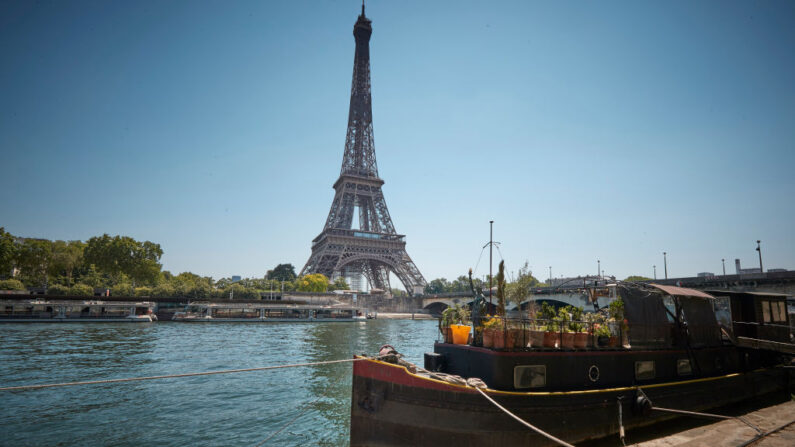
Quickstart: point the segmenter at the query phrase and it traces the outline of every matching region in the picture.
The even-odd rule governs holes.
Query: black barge
[[[584,347],[572,348],[563,342],[565,329],[561,324],[555,345],[543,344],[533,333],[539,323],[529,318],[502,327],[507,344],[499,348],[485,347],[478,329],[467,344],[434,343],[434,352],[426,354],[425,369],[371,359],[354,362],[351,419],[351,445],[453,445],[460,446],[555,445],[552,441],[530,430],[503,413],[472,387],[455,377],[481,379],[487,386],[486,393],[521,419],[566,442],[577,443],[618,433],[622,426],[627,429],[647,425],[672,417],[670,413],[652,411],[652,407],[699,411],[792,389],[792,370],[780,366],[792,358],[772,350],[738,347],[735,331],[748,335],[748,327],[756,324],[755,334],[765,334],[779,345],[792,347],[789,333],[773,327],[788,326],[787,313],[778,311],[786,296],[725,294],[720,299],[696,290],[667,286],[616,285],[609,301],[622,301],[624,321],[613,322],[620,342],[599,346],[597,324],[582,324],[590,339]],[[739,308],[759,310],[761,316],[738,312]],[[767,311],[753,303],[765,301]]]

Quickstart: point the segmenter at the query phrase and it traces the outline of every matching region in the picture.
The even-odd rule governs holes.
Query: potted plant
[[[556,321],[556,312],[554,307],[545,302],[544,302],[538,316],[543,322],[543,326],[540,327],[544,330],[543,346],[547,348],[554,348],[559,346],[560,337],[559,326]]]
[[[443,337],[443,343],[452,343],[452,333],[450,327],[452,320],[453,308],[449,307],[443,311],[441,316],[439,320],[439,329]]]
[[[498,317],[491,317],[487,315],[484,323],[483,324],[483,329],[482,333],[483,337],[483,347],[490,348],[494,348],[494,335],[499,322]]]
[[[628,327],[628,323],[624,315],[624,306],[623,301],[619,298],[609,304],[608,311],[610,318],[611,333],[610,344],[611,347],[619,346],[619,340],[621,340],[623,345],[628,345],[627,337]]]
[[[580,307],[571,307],[571,322],[569,322],[569,328],[574,334],[573,346],[577,349],[583,349],[587,346],[589,337],[587,332],[583,323],[583,309]]]
[[[559,310],[557,318],[561,333],[560,348],[571,349],[574,347],[574,332],[570,330],[571,315],[569,312],[571,306],[565,306]]]
[[[594,334],[597,339],[597,344],[601,347],[605,347],[609,346],[609,340],[611,333],[609,327],[603,322],[600,323],[594,323]]]

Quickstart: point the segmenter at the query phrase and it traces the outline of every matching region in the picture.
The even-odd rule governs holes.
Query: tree
[[[294,266],[291,264],[279,264],[272,270],[268,270],[265,277],[269,280],[286,281],[294,281],[297,277]]]
[[[340,290],[349,290],[349,286],[343,276],[340,276],[330,285],[328,289],[329,291]]]
[[[17,265],[21,270],[23,279],[32,285],[43,285],[47,284],[48,275],[52,254],[52,244],[50,241],[41,239],[25,239],[17,251]]]
[[[0,280],[0,290],[24,291],[26,290],[25,286],[21,281],[14,279],[9,279],[5,280]]]
[[[450,283],[444,278],[440,278],[430,281],[425,288],[425,294],[433,294],[446,293],[450,286]]]
[[[17,250],[17,248],[14,242],[14,237],[9,233],[5,231],[3,227],[0,227],[0,278],[7,276],[11,276],[12,270],[14,266]]]
[[[652,279],[647,277],[636,275],[632,275],[627,277],[624,281],[632,282],[643,281],[649,281]]]
[[[296,287],[298,291],[307,292],[314,292],[319,293],[326,292],[329,284],[328,278],[324,275],[320,274],[311,274],[298,278],[296,281]]]
[[[158,262],[163,253],[160,245],[148,241],[140,242],[126,236],[120,236],[110,237],[107,233],[100,237],[93,237],[87,242],[84,252],[85,261],[96,266],[101,271],[114,276],[125,274],[134,282],[145,283],[154,283],[159,275],[161,266]]]
[[[531,273],[527,260],[524,265],[519,269],[516,281],[508,284],[506,288],[508,301],[519,305],[529,297],[531,288],[538,287],[539,281]]]
[[[76,296],[94,296],[94,288],[88,285],[80,283],[81,284],[75,284],[70,290],[70,294]]]
[[[52,245],[52,261],[50,265],[50,276],[65,276],[67,280],[66,286],[71,288],[73,275],[76,268],[82,263],[85,244],[80,241],[71,241],[67,242],[61,241],[55,241]]]

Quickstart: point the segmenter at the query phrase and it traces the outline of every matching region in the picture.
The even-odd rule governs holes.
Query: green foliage
[[[0,290],[23,291],[27,290],[22,282],[18,280],[14,279],[8,279],[6,280],[0,280]]]
[[[69,295],[70,293],[70,288],[66,286],[58,284],[50,285],[47,289],[47,294],[50,295]]]
[[[331,285],[329,285],[328,289],[329,291],[340,290],[349,290],[349,286],[343,276],[339,276]]]
[[[319,293],[326,292],[329,284],[328,278],[324,275],[320,274],[311,274],[298,278],[296,281],[296,287],[298,291],[307,292],[314,292]]]
[[[543,302],[540,310],[537,316],[538,319],[550,320],[554,319],[557,315],[557,313],[554,306],[551,305],[547,302]]]
[[[49,274],[55,277],[62,276],[66,278],[66,285],[71,286],[74,271],[83,263],[83,255],[85,244],[80,241],[71,241],[67,242],[61,241],[56,241],[52,243],[52,257],[49,270]]]
[[[52,256],[52,244],[49,240],[35,239],[25,239],[18,248],[16,263],[21,271],[21,277],[26,284],[33,286],[44,286],[47,282],[49,269]]]
[[[4,228],[0,226],[0,278],[10,276],[15,263],[17,252],[17,248],[14,242],[14,238],[10,233],[6,232]]]
[[[624,305],[623,301],[619,298],[611,302],[608,307],[608,311],[611,318],[617,321],[624,321]]]
[[[539,282],[531,273],[527,260],[524,265],[519,269],[516,281],[507,284],[507,300],[518,305],[525,301],[531,295],[531,289],[538,286]]]
[[[505,277],[504,273],[505,267],[503,259],[499,264],[498,273],[496,276],[497,284],[497,293],[496,293],[498,302],[497,307],[497,314],[504,319],[506,311],[505,306],[506,302],[505,297]]]
[[[134,290],[134,296],[139,297],[151,297],[152,295],[152,290],[154,290],[150,287],[144,287],[146,286],[142,287],[136,287]]]
[[[79,283],[71,287],[70,291],[70,295],[79,296],[93,296],[94,292],[94,288],[90,285]]]
[[[449,307],[442,312],[441,324],[445,327],[449,326],[452,324],[469,324],[470,318],[470,312],[467,306],[463,306],[459,303],[455,303],[453,307]]]
[[[291,264],[279,264],[272,270],[268,270],[265,277],[269,280],[286,281],[294,281],[297,277],[295,271],[295,267]]]
[[[114,276],[124,274],[131,278],[132,282],[151,284],[157,280],[162,266],[158,262],[163,253],[160,245],[148,241],[140,242],[126,236],[120,236],[110,237],[107,233],[100,237],[93,237],[88,240],[84,252],[85,261],[90,264],[94,264],[99,270]]]
[[[632,275],[627,277],[624,281],[632,282],[647,281],[651,281],[651,278],[646,277],[637,275]]]

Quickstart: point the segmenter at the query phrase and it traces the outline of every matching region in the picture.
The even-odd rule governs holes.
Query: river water
[[[157,445],[255,446],[295,418],[294,422],[264,445],[307,445],[340,446],[348,444],[352,363],[184,378],[8,392],[0,392],[0,445],[61,446],[107,445],[120,446]],[[422,365],[423,353],[430,350],[438,332],[435,320],[371,320],[357,323],[233,323],[213,324],[164,322],[149,324],[111,323],[1,324],[0,329],[0,387],[186,373],[343,359],[362,353],[375,354],[382,344],[392,344],[410,361]]]

